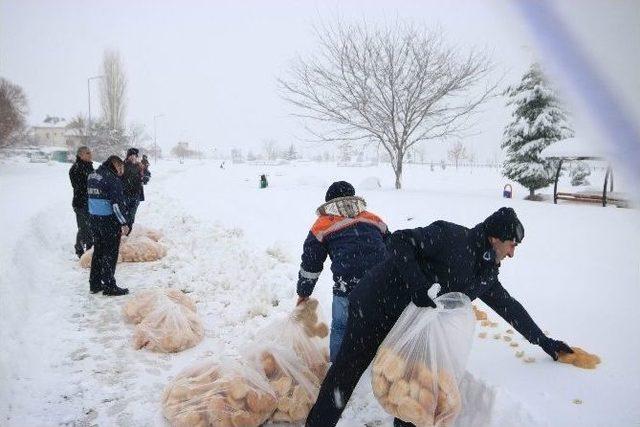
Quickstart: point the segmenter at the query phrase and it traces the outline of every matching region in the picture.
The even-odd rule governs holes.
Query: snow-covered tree
[[[541,151],[553,143],[572,136],[573,132],[567,122],[567,116],[560,104],[555,92],[549,85],[538,64],[533,63],[518,85],[507,88],[505,92],[509,99],[507,105],[513,106],[514,110],[512,114],[513,121],[506,126],[501,147],[506,150],[506,158],[503,164],[503,175],[518,182],[530,191],[529,198],[533,198],[536,190],[546,187],[554,181],[555,163],[540,156]]]
[[[572,186],[576,186],[589,185],[587,178],[591,173],[589,166],[585,162],[579,161],[574,164],[570,171],[571,183]]]
[[[295,160],[298,158],[298,154],[296,149],[294,145],[292,143],[284,154],[284,158],[287,160]]]
[[[496,85],[490,79],[493,63],[485,53],[474,48],[465,51],[457,46],[449,45],[439,30],[430,30],[408,23],[398,22],[388,26],[373,26],[365,24],[351,24],[339,22],[318,27],[318,49],[307,57],[299,56],[292,64],[286,75],[279,79],[282,96],[297,109],[295,115],[305,121],[305,128],[320,141],[341,143],[352,142],[379,143],[388,157],[396,178],[395,187],[400,190],[404,164],[408,150],[417,145],[465,134],[472,124],[470,119],[493,93]]]

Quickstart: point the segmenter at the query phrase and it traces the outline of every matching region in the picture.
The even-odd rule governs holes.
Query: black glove
[[[561,341],[552,339],[547,337],[545,337],[540,340],[540,347],[556,361],[557,361],[558,357],[558,352],[573,353],[573,350],[565,343]]]
[[[428,307],[437,308],[435,303],[428,294],[428,288],[426,285],[422,285],[415,288],[412,292],[411,299],[414,304],[419,307]]]

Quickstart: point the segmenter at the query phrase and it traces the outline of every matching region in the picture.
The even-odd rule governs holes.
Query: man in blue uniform
[[[325,197],[326,202],[317,209],[318,217],[307,236],[303,248],[302,261],[297,285],[298,305],[311,295],[322,270],[325,261],[328,255],[332,262],[331,267],[334,282],[333,291],[332,316],[330,340],[330,360],[334,360],[340,347],[347,322],[348,312],[348,302],[347,297],[368,269],[383,261],[386,255],[385,238],[388,234],[387,226],[378,216],[365,210],[366,204],[362,198],[355,196],[355,188],[347,181],[337,181],[330,186]]]
[[[410,301],[421,307],[436,307],[426,291],[435,283],[439,283],[443,292],[462,292],[472,300],[479,298],[509,323],[530,342],[539,346],[556,361],[559,352],[573,352],[564,342],[546,337],[521,304],[504,289],[498,279],[500,263],[507,257],[513,257],[516,247],[524,238],[524,229],[513,208],[502,208],[471,229],[444,221],[437,221],[424,228],[401,230],[392,233],[389,244],[389,258],[369,271],[349,296],[349,319],[342,346],[321,387],[318,398],[306,421],[306,427],[327,427],[336,425],[359,379],[374,357],[378,348]],[[396,427],[413,425],[397,419],[393,422]]]
[[[94,242],[94,251],[92,259],[90,277],[90,290],[92,294],[102,291],[104,295],[115,296],[128,294],[128,289],[118,287],[114,276],[117,262],[121,235],[130,233],[130,226],[127,222],[121,181],[119,177],[124,173],[124,162],[117,156],[111,156],[93,173],[89,175],[87,182],[88,202],[91,226]]]

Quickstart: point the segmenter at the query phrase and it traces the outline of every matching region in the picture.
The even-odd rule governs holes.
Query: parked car
[[[32,163],[46,163],[50,160],[49,159],[48,155],[44,152],[40,151],[36,151],[29,154],[29,161]]]

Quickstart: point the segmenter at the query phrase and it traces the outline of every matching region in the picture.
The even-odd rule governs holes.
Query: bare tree
[[[312,119],[315,128],[306,127],[313,135],[323,141],[361,140],[380,143],[389,155],[396,178],[396,188],[401,188],[402,169],[406,151],[417,143],[462,134],[469,126],[469,117],[495,90],[498,82],[483,84],[493,65],[484,53],[473,50],[466,54],[445,44],[440,34],[399,23],[386,28],[371,28],[365,24],[353,25],[339,23],[334,26],[320,28],[317,32],[320,44],[320,52],[308,58],[297,57],[285,78],[279,79],[282,97],[300,109],[295,115],[304,119]]]
[[[151,136],[146,132],[144,124],[133,122],[129,124],[128,135],[128,141],[130,146],[139,148],[144,146],[148,142],[152,140]]]
[[[0,148],[9,145],[14,141],[14,136],[24,130],[25,126],[25,120],[28,109],[28,105],[26,95],[21,87],[3,78],[0,78]]]
[[[275,160],[278,158],[279,154],[279,148],[276,140],[272,139],[267,139],[263,140],[263,148],[267,160]]]
[[[103,115],[103,119],[108,129],[113,130],[120,130],[124,129],[126,106],[126,95],[127,81],[120,56],[117,51],[107,50],[103,56],[102,72],[103,76],[100,83],[100,98]]]
[[[468,156],[467,150],[461,141],[457,141],[448,151],[448,158],[453,161],[458,170],[458,164],[460,160],[465,160]]]

